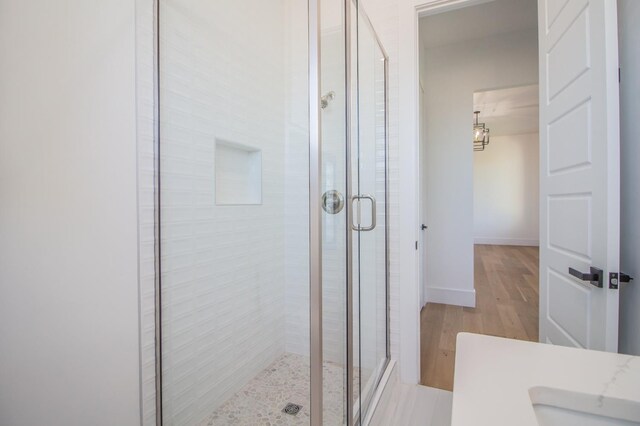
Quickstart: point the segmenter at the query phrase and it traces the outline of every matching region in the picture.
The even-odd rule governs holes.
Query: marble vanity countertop
[[[539,425],[530,394],[530,389],[549,388],[592,395],[595,402],[604,398],[634,401],[640,401],[640,357],[542,344],[461,332],[457,337],[452,415],[452,426],[462,426]]]

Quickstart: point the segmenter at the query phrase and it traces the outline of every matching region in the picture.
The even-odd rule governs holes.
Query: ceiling
[[[474,110],[480,110],[479,121],[485,123],[490,130],[492,136],[498,136],[538,132],[539,122],[539,98],[538,85],[529,85],[510,88],[476,92],[474,92]]]
[[[475,39],[524,30],[537,28],[537,0],[494,0],[477,5],[463,8],[425,17],[420,19],[420,36],[423,48],[428,48],[469,41]]]

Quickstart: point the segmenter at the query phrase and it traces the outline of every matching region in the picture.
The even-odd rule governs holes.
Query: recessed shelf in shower
[[[262,151],[254,147],[216,138],[215,159],[215,186],[216,190],[215,197],[217,205],[254,205],[262,203]]]

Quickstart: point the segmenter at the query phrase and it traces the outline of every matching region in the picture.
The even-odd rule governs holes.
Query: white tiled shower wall
[[[389,153],[388,170],[389,187],[388,191],[389,213],[387,224],[389,231],[390,279],[390,337],[391,355],[393,359],[399,360],[400,347],[399,342],[399,315],[400,311],[399,298],[400,283],[399,278],[399,231],[400,227],[399,218],[399,143],[399,66],[398,62],[399,38],[399,3],[405,0],[361,0],[359,5],[363,6],[373,25],[378,36],[386,51],[389,58],[388,93],[389,97],[388,102],[389,115],[388,132]],[[411,141],[403,141],[403,143],[411,143]]]
[[[385,211],[386,203],[385,171],[384,167],[386,154],[385,137],[385,81],[383,53],[379,48],[372,29],[361,19],[358,29],[358,124],[357,165],[358,174],[354,192],[374,195],[377,206],[377,223],[374,230],[355,234],[354,254],[356,267],[355,293],[359,301],[355,316],[359,321],[360,346],[358,363],[362,367],[361,376],[364,385],[369,378],[369,374],[382,364],[386,356],[386,271],[385,234],[387,226]],[[370,201],[362,201],[362,221],[364,225],[370,223]]]
[[[176,107],[173,123],[168,122],[163,144],[183,169],[174,169],[174,188],[198,195],[185,198],[175,194],[174,222],[167,222],[164,238],[175,238],[183,251],[174,251],[171,259],[163,258],[163,269],[173,269],[175,290],[166,295],[176,301],[175,324],[195,323],[198,327],[184,328],[185,334],[170,326],[168,332],[186,340],[169,343],[165,353],[174,349],[177,355],[173,361],[165,360],[165,371],[174,361],[173,374],[165,378],[177,394],[167,410],[175,415],[187,406],[192,415],[176,419],[175,425],[192,421],[202,414],[206,414],[283,350],[308,354],[308,166],[306,90],[307,86],[306,49],[306,3],[297,1],[269,2],[269,8],[256,0],[237,2],[237,11],[214,14],[228,30],[224,43],[214,45],[212,37],[184,50],[175,44],[175,69],[188,68],[188,61],[199,62],[183,76],[174,74],[175,87],[183,91],[164,101]],[[138,144],[139,159],[141,344],[143,424],[155,424],[154,358],[153,153],[153,3],[148,0],[137,0]],[[212,144],[216,133],[213,123],[228,125],[218,114],[225,114],[236,127],[221,136],[273,151],[264,157],[265,180],[272,179],[264,189],[266,215],[217,215],[213,206],[212,180]],[[365,5],[390,56],[390,216],[388,220],[391,238],[391,344],[393,357],[398,354],[397,301],[397,193],[397,86],[397,2],[371,0]],[[238,276],[247,287],[241,288],[232,284],[235,278],[228,262],[222,262],[227,268],[227,315],[215,309],[215,298],[209,301],[188,287],[219,270],[213,265],[200,264],[201,276],[188,275],[183,268],[199,259],[208,262],[219,254],[207,239],[218,235],[230,241],[244,240],[235,249],[241,266],[260,258],[263,267]],[[336,276],[333,297],[325,298],[325,306],[334,307],[338,316],[330,318],[331,309],[325,311],[325,356],[342,360],[343,306],[344,260],[336,250],[333,274],[325,269],[325,277]],[[239,87],[246,98],[237,100],[237,93],[206,72],[215,64],[232,81],[236,72],[246,72],[235,81],[249,79],[250,87]],[[195,25],[176,25],[175,39],[186,44],[185,37],[206,36],[202,14],[198,13]],[[247,43],[240,21],[253,31],[260,26],[269,26],[254,43],[265,48],[242,44],[234,48],[232,42]],[[212,219],[214,214],[238,232],[233,240],[224,229],[216,229]],[[234,347],[242,347],[257,357],[242,355],[248,369],[229,352]],[[218,346],[212,339],[216,333],[243,346]],[[280,127],[250,129],[253,124],[271,125],[278,121]],[[281,39],[265,43],[269,29]],[[246,66],[241,69],[229,69],[231,59]],[[211,81],[221,86],[216,89],[203,87],[202,83]],[[240,372],[220,378],[215,371]],[[201,315],[189,317],[186,306]],[[343,229],[344,224],[336,220],[334,229]],[[271,48],[280,50],[280,63]],[[257,284],[256,274],[267,277]],[[188,155],[181,155],[179,148],[187,148]],[[201,353],[185,341],[195,342]],[[338,156],[343,152],[336,146],[332,148]],[[260,229],[266,218],[269,229]],[[185,95],[193,96],[192,102],[185,102]],[[222,255],[226,254],[231,247],[223,246]],[[197,90],[185,91],[192,83]],[[245,248],[256,248],[251,256]],[[245,228],[239,224],[256,221]],[[276,142],[272,146],[267,143],[269,137]],[[246,55],[253,47],[255,55]],[[198,170],[202,176],[189,173]],[[266,265],[270,258],[275,265]],[[328,344],[335,337],[335,346]],[[193,222],[203,230],[192,227]]]
[[[161,16],[161,63],[163,303],[163,370],[164,416],[175,424],[193,424],[206,416],[284,352],[286,343],[287,294],[303,293],[307,285],[305,261],[288,263],[297,267],[289,290],[286,283],[286,235],[306,240],[305,204],[285,207],[286,196],[305,198],[308,179],[304,159],[307,144],[306,123],[299,119],[307,104],[305,95],[287,99],[287,93],[296,93],[288,85],[293,66],[306,67],[307,55],[292,57],[286,31],[298,31],[294,39],[305,38],[305,27],[288,28],[289,0],[266,2],[255,0],[238,2],[206,2],[164,1]],[[217,138],[262,150],[262,205],[222,206],[214,204],[214,144]],[[289,240],[289,251],[303,252],[304,243]],[[286,214],[302,218],[287,227]],[[284,164],[287,151],[300,158]]]
[[[309,350],[309,243],[308,235],[309,225],[309,156],[308,139],[309,135],[308,84],[308,44],[306,35],[308,24],[304,18],[307,14],[307,6],[303,2],[289,1],[287,8],[288,23],[285,38],[290,50],[287,66],[289,70],[286,97],[287,105],[296,105],[296,108],[287,108],[286,132],[287,136],[284,157],[285,171],[287,178],[285,182],[284,220],[286,225],[284,238],[285,252],[284,256],[286,291],[284,296],[285,310],[285,351],[308,356]]]
[[[336,190],[343,194],[346,194],[346,140],[345,101],[344,34],[341,27],[323,28],[321,43],[322,49],[321,94],[327,94],[333,90],[335,97],[322,112],[322,191]],[[339,214],[332,215],[322,212],[322,240],[323,328],[323,355],[325,359],[338,363],[343,363],[345,358],[346,322],[346,219],[344,208]]]
[[[286,237],[285,272],[287,276],[286,313],[287,330],[286,351],[309,356],[309,252],[308,229],[309,192],[308,108],[290,111],[294,116],[287,128],[290,141],[287,145],[285,159],[287,175],[296,178],[287,180],[286,188],[285,213],[287,228]],[[323,167],[322,191],[337,190],[344,194],[346,185],[345,116],[344,34],[341,27],[323,28],[322,37],[322,58],[321,93],[335,92],[335,97],[322,112],[322,155]],[[323,242],[322,258],[323,306],[323,346],[325,359],[337,363],[343,363],[345,354],[346,322],[346,259],[345,210],[333,216],[322,212]],[[306,95],[308,91],[307,64],[299,64],[291,80],[296,89],[291,93],[290,102],[296,106],[309,102]],[[300,55],[306,55],[308,41],[304,38],[292,41]],[[296,2],[291,7],[302,7],[306,15],[306,5],[302,2]]]

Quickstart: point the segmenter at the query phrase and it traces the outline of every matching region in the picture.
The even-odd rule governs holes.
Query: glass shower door
[[[370,400],[388,360],[386,193],[386,58],[357,0],[264,1],[260,0],[160,0],[157,5],[158,59],[157,211],[158,215],[157,351],[157,413],[163,425],[290,424],[358,425],[369,411]]]
[[[351,376],[353,360],[352,337],[349,331],[350,314],[347,308],[351,299],[349,276],[353,268],[350,258],[349,242],[351,238],[348,219],[351,207],[348,202],[350,191],[348,152],[350,128],[349,112],[350,96],[347,61],[349,54],[345,41],[349,34],[348,17],[354,12],[345,8],[348,3],[344,0],[321,0],[320,6],[319,103],[320,137],[320,189],[322,209],[320,213],[321,229],[321,239],[322,363],[322,425],[351,425],[354,389]]]
[[[387,57],[363,8],[359,5],[357,17],[357,137],[354,142],[355,155],[352,163],[354,182],[353,186],[354,272],[354,303],[356,303],[354,325],[359,328],[354,332],[359,338],[358,352],[354,362],[358,379],[359,408],[362,420],[366,417],[371,400],[389,359],[388,322],[387,188]]]
[[[321,81],[320,88],[322,204],[324,209],[322,213],[323,387],[323,423],[329,425],[340,424],[360,424],[368,414],[371,399],[388,361],[387,274],[387,234],[386,211],[387,119],[386,94],[387,58],[360,3],[352,0],[326,0],[321,3]]]

